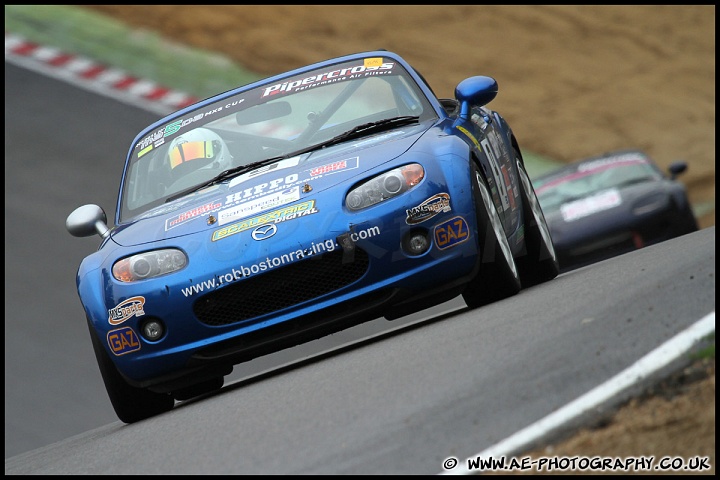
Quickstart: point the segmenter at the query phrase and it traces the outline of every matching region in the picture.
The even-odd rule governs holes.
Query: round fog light
[[[430,241],[425,230],[414,230],[406,234],[404,238],[403,237],[402,248],[407,254],[413,256],[417,256],[426,252],[430,246]]]
[[[165,331],[164,324],[163,326],[162,322],[156,319],[150,319],[143,324],[141,330],[141,334],[146,340],[151,341],[156,341],[164,335]]]

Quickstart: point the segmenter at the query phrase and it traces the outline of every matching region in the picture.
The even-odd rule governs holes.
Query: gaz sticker
[[[131,327],[125,327],[108,332],[107,337],[108,344],[115,355],[118,356],[126,354],[135,351],[140,350],[141,346],[136,334]]]
[[[436,226],[434,231],[435,241],[438,248],[442,250],[455,246],[468,240],[469,236],[469,229],[467,223],[463,217],[458,216],[444,222]]]

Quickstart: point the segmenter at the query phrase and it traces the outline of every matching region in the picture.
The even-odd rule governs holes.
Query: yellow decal
[[[367,67],[378,67],[382,66],[382,58],[366,58],[368,59],[364,59],[364,66]]]
[[[151,144],[143,149],[139,152],[138,157],[139,158],[150,152],[153,148],[153,145]]]
[[[466,129],[463,127],[459,126],[455,128],[457,128],[462,132],[469,138],[470,138],[475,145],[479,150],[483,150],[482,149],[477,139]]]

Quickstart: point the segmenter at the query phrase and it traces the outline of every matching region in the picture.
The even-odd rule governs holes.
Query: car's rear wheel
[[[515,152],[518,172],[522,189],[521,193],[523,209],[525,236],[526,253],[518,258],[517,265],[519,270],[523,288],[542,283],[556,277],[559,272],[559,264],[548,226],[531,182],[519,158],[519,154]]]
[[[466,287],[462,295],[469,308],[476,308],[501,299],[517,294],[521,287],[520,276],[501,221],[484,180],[477,166],[472,164],[472,173],[473,196],[476,208],[477,224],[477,241],[481,263],[480,268],[476,276]]]
[[[132,423],[163,413],[172,409],[174,405],[174,398],[169,394],[161,394],[152,392],[146,389],[138,388],[129,385],[120,374],[106,351],[100,342],[96,333],[88,321],[93,347],[98,364],[109,398],[118,418],[125,423]]]

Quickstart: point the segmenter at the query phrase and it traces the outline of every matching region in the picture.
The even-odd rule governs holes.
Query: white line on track
[[[469,458],[495,459],[516,454],[539,439],[606,401],[673,362],[689,352],[691,348],[704,338],[715,331],[715,312],[713,311],[679,334],[667,341],[622,372],[563,407],[496,444]],[[439,473],[445,475],[456,475],[479,474],[482,470],[471,470],[467,468],[467,459],[462,463],[458,462],[457,468]]]

